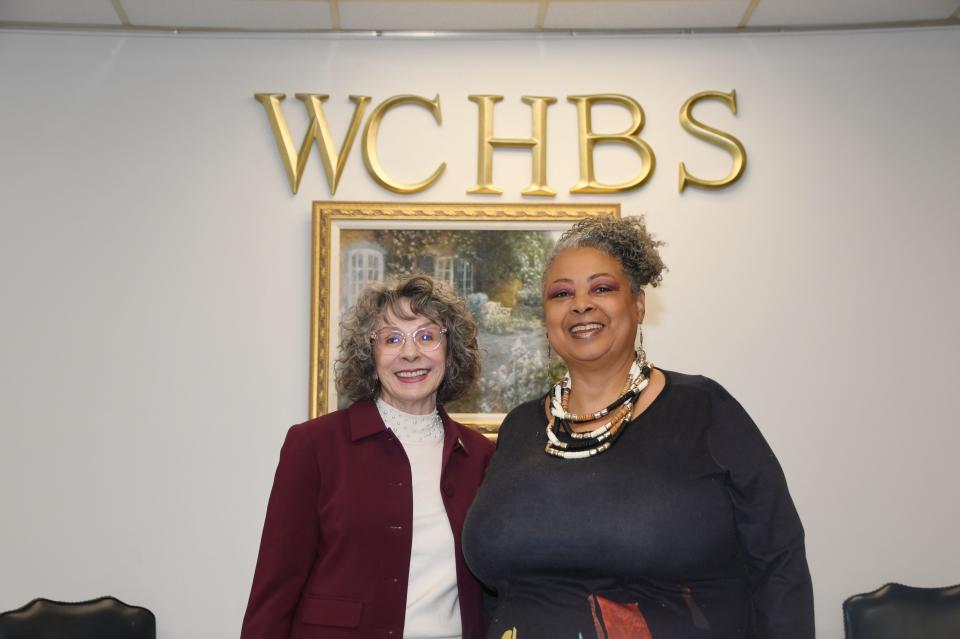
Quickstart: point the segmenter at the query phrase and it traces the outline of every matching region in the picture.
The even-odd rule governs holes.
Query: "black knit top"
[[[753,422],[736,400],[711,379],[664,371],[667,384],[651,405],[631,422],[611,450],[587,459],[563,460],[544,454],[546,421],[542,397],[513,409],[501,427],[498,447],[463,528],[463,551],[473,572],[497,594],[487,639],[500,639],[515,628],[514,639],[810,639],[814,638],[812,588],[805,555],[803,531],[778,462]]]

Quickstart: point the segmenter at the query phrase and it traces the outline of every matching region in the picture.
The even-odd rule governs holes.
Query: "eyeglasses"
[[[432,325],[419,328],[411,333],[407,333],[391,327],[385,327],[373,332],[370,336],[373,343],[385,353],[399,353],[402,349],[408,336],[412,338],[413,342],[421,352],[431,352],[437,350],[441,344],[441,336],[447,333],[447,328]]]

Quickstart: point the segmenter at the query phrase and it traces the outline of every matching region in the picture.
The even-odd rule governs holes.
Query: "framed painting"
[[[553,378],[562,372],[562,363],[551,360],[546,340],[541,301],[541,277],[547,256],[562,232],[578,220],[591,216],[620,216],[620,204],[430,204],[395,202],[313,202],[311,338],[309,414],[311,418],[345,406],[347,399],[338,397],[334,376],[340,333],[339,322],[364,287],[374,282],[391,281],[415,273],[425,273],[444,283],[465,299],[480,327],[479,342],[482,354],[482,373],[479,385],[469,396],[444,406],[454,419],[493,435],[509,408],[545,392]]]

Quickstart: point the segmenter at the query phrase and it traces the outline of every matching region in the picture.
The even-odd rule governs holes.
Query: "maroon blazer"
[[[241,632],[241,639],[301,639],[354,638],[401,639],[403,632],[412,538],[413,506],[410,465],[400,443],[385,426],[373,401],[360,401],[343,410],[291,427],[283,444],[267,511],[253,584]],[[480,586],[464,564],[460,542],[463,522],[493,451],[493,445],[480,434],[455,422],[440,408],[445,433],[440,487],[455,540],[457,581],[464,639],[482,639],[485,633]]]

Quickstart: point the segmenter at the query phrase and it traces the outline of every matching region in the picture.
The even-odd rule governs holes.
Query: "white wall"
[[[498,109],[497,134],[523,137],[530,129],[522,94],[558,96],[550,112],[550,181],[565,202],[577,175],[574,108],[565,95],[614,91],[638,98],[647,112],[645,138],[658,154],[658,171],[642,190],[615,197],[628,213],[646,212],[651,228],[669,243],[664,256],[671,269],[662,288],[652,293],[646,350],[664,368],[709,374],[724,383],[751,411],[779,455],[806,526],[821,637],[841,636],[841,599],[891,580],[926,586],[960,583],[956,498],[958,335],[957,173],[960,30],[752,36],[404,41],[336,40],[313,38],[142,36],[0,32],[0,389],[0,610],[16,607],[37,595],[70,600],[112,593],[157,612],[161,639],[228,638],[238,635],[278,448],[288,425],[306,418],[310,202],[330,198],[315,152],[297,197],[290,194],[256,91],[281,91],[298,144],[304,120],[293,92],[329,92],[328,114],[339,141],[349,113],[348,93],[372,95],[375,103],[395,94],[442,95],[443,127],[415,108],[388,117],[381,142],[384,164],[401,179],[423,178],[443,159],[448,173],[420,201],[462,201],[475,176],[476,111],[467,94],[490,92],[507,96]],[[727,157],[684,133],[676,122],[680,104],[696,91],[734,89],[739,93],[740,115],[704,104],[703,118],[740,136],[749,152],[749,170],[739,185],[718,193],[676,191],[678,161],[695,162],[700,174],[725,174]],[[527,154],[497,152],[494,164],[505,202],[519,201],[530,172]],[[335,200],[393,200],[368,177],[355,148]],[[605,180],[626,179],[635,167],[631,154],[608,151],[600,164]],[[597,126],[622,126],[622,114],[610,108]]]

